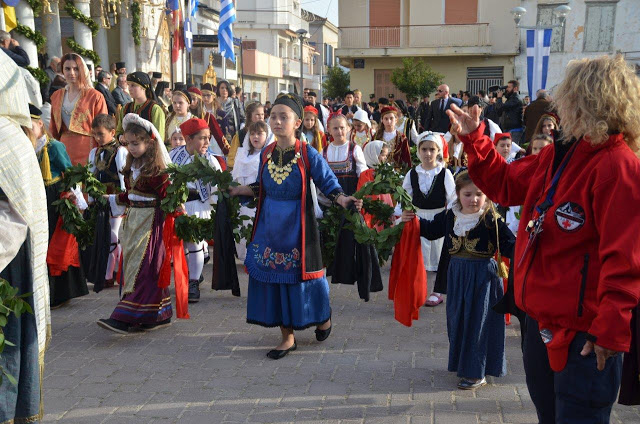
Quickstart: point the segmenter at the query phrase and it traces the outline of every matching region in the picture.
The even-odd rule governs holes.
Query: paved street
[[[355,287],[331,285],[334,328],[328,341],[318,344],[311,329],[297,334],[298,350],[282,360],[274,361],[265,357],[265,353],[279,342],[279,329],[265,329],[245,323],[247,277],[241,272],[243,298],[235,298],[229,293],[204,290],[201,302],[190,307],[191,320],[177,320],[168,328],[144,334],[120,336],[99,328],[95,323],[98,318],[108,317],[117,300],[117,288],[73,300],[68,307],[52,311],[53,340],[47,353],[44,386],[45,422],[82,423],[271,423],[461,423],[536,423],[536,417],[525,383],[517,324],[508,327],[507,353],[509,374],[503,378],[490,380],[490,384],[475,392],[456,390],[456,375],[446,371],[448,349],[444,304],[434,309],[423,308],[418,322],[410,329],[394,321],[392,305],[385,291],[374,295],[369,303],[359,301]],[[615,406],[612,423],[640,423],[639,409]],[[211,265],[206,265],[204,287],[210,287]]]

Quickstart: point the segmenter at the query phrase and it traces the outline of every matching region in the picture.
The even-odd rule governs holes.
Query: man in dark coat
[[[98,75],[98,83],[96,84],[96,88],[104,97],[106,102],[109,116],[115,116],[117,108],[117,104],[113,96],[109,90],[109,86],[112,77],[111,74],[105,71],[101,71]]]
[[[515,80],[512,80],[508,82],[506,90],[504,92],[500,90],[497,93],[497,99],[495,105],[496,111],[501,118],[499,124],[504,132],[509,132],[514,129],[518,129],[522,128],[522,119],[523,101],[518,97],[519,86],[519,82]],[[513,141],[520,141],[514,139]]]
[[[536,94],[536,100],[527,106],[524,112],[524,126],[526,127],[525,134],[525,142],[529,143],[534,135],[534,131],[542,115],[549,113],[551,106],[551,100],[549,95],[546,91],[541,89]]]
[[[430,111],[429,96],[424,96],[417,109],[415,118],[418,123],[418,132],[422,132],[426,130],[429,111]]]
[[[425,130],[436,132],[446,133],[448,131],[450,122],[449,118],[446,114],[446,111],[450,109],[451,105],[455,104],[460,107],[462,105],[462,101],[454,98],[449,95],[449,87],[445,84],[443,84],[438,87],[436,94],[436,99],[431,104],[427,119]]]

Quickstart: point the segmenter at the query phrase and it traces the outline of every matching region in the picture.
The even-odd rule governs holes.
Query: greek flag
[[[189,18],[187,18],[184,23],[184,34],[185,46],[188,52],[191,52],[193,45],[193,37],[191,23]]]
[[[550,48],[552,35],[552,29],[536,29],[534,30],[527,30],[527,71],[529,95],[534,98],[536,92],[540,89],[545,89],[546,85],[549,63]]]
[[[233,39],[233,34],[232,25],[236,20],[236,14],[234,4],[232,0],[222,0],[221,5],[220,21],[218,35],[219,47],[221,55],[229,59],[235,63],[235,59]]]
[[[191,12],[190,13],[191,17],[195,19],[199,4],[199,0],[190,0],[190,8]]]

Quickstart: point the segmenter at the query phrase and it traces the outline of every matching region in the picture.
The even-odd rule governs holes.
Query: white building
[[[270,58],[280,58],[281,71],[273,70],[258,75],[268,84],[267,97],[273,100],[280,91],[301,92],[299,84],[300,76],[300,40],[298,30],[309,32],[309,23],[302,18],[301,4],[299,0],[236,0],[237,21],[234,27],[234,36],[242,39],[243,45],[248,51],[262,52],[266,57],[256,57],[255,63],[278,63]],[[303,45],[303,74],[305,86],[313,87],[313,56],[316,52],[306,41]],[[257,75],[260,67],[249,72],[244,78],[250,81],[260,82],[256,79],[248,79],[250,75]],[[257,91],[254,86],[244,88],[247,93]]]
[[[316,53],[313,57],[313,70],[315,78],[308,87],[316,90],[320,100],[323,94],[321,84],[327,74],[329,67],[335,66],[335,51],[338,47],[339,37],[339,31],[337,27],[327,19],[302,9],[302,16],[309,24],[310,37],[309,38],[309,44],[314,47]]]
[[[555,0],[523,0],[521,4],[527,11],[521,21],[521,25],[528,26],[556,24],[557,20],[552,10],[559,5],[569,5],[572,11],[568,14],[564,27],[555,27],[553,31],[548,77],[546,87],[551,90],[561,82],[568,62],[574,59],[621,53],[640,70],[640,2],[636,0],[600,0],[596,1],[576,0],[565,1]],[[527,62],[525,29],[520,31],[520,54],[516,57],[515,68],[515,76],[521,83],[521,93],[527,93]]]

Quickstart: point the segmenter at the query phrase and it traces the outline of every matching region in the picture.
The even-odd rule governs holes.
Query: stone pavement
[[[448,350],[444,305],[432,309],[422,308],[419,320],[410,329],[394,321],[392,305],[385,291],[374,295],[369,303],[359,300],[356,288],[331,285],[334,330],[328,340],[318,344],[311,329],[297,333],[298,350],[278,362],[266,358],[265,353],[279,343],[279,331],[245,324],[247,277],[241,272],[242,299],[227,293],[210,291],[211,265],[206,265],[201,302],[190,307],[191,320],[177,320],[168,328],[142,334],[123,336],[99,328],[95,323],[98,318],[108,317],[117,301],[117,288],[73,300],[67,307],[52,311],[53,338],[46,356],[44,387],[45,422],[80,423],[289,423],[438,423],[537,423],[536,415],[525,384],[517,320],[507,330],[508,375],[500,379],[489,378],[490,384],[476,391],[456,390],[457,376],[446,371]],[[615,406],[612,423],[640,423],[640,414],[637,408]]]

